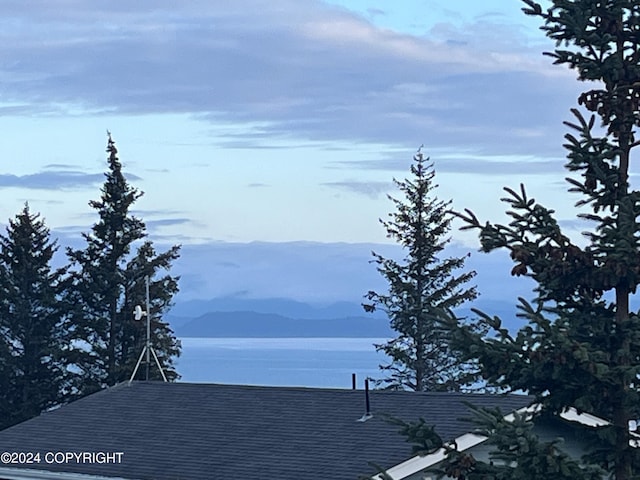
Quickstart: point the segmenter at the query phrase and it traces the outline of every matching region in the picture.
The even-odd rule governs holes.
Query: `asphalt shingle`
[[[0,451],[41,452],[41,458],[47,452],[123,452],[121,464],[41,463],[24,467],[144,480],[185,480],[263,478],[282,480],[299,480],[323,478],[335,480],[352,480],[375,473],[369,461],[388,468],[411,457],[411,447],[398,432],[398,427],[385,421],[384,414],[410,421],[423,417],[444,439],[452,439],[471,430],[471,425],[460,418],[469,416],[465,401],[478,406],[500,407],[504,414],[530,404],[529,396],[503,395],[371,391],[370,395],[373,417],[365,422],[356,421],[365,413],[365,395],[363,390],[351,390],[153,382],[132,382],[112,387],[0,432]]]

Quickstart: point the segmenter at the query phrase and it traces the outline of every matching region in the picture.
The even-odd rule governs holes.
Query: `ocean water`
[[[387,341],[379,338],[181,338],[182,354],[176,363],[183,382],[286,386],[351,388],[352,374],[356,373],[358,388],[362,387],[365,378],[380,378],[379,365],[387,362],[387,357],[375,350],[373,344]]]

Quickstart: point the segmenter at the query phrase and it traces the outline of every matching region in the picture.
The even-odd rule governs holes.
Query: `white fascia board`
[[[8,480],[136,480],[131,478],[115,477],[107,477],[68,472],[55,472],[44,470],[0,467],[0,478]]]
[[[586,426],[595,428],[610,425],[610,422],[594,415],[587,413],[579,413],[575,408],[571,407],[560,414],[561,418],[571,422],[579,423]],[[635,448],[640,448],[640,435],[634,431],[630,431],[630,436],[629,445]]]
[[[593,427],[597,427],[609,425],[611,423],[599,417],[586,413],[579,413],[575,408],[571,407],[561,413],[560,416],[567,421],[579,423],[586,426]]]
[[[386,470],[386,474],[395,480],[400,480],[434,465],[442,461],[446,458],[446,451],[444,447],[428,455],[419,455],[412,457],[406,461],[391,468]],[[463,451],[475,446],[487,440],[487,437],[475,434],[467,433],[455,439],[455,441],[446,445],[452,448],[457,447],[457,451]],[[382,480],[384,477],[380,473],[371,478],[374,480]]]

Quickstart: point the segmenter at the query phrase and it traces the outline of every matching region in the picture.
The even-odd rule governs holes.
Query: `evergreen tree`
[[[373,253],[378,269],[390,286],[387,293],[368,292],[366,297],[371,303],[363,305],[370,312],[380,307],[388,315],[392,328],[398,333],[398,337],[375,347],[392,358],[390,364],[380,367],[390,374],[379,383],[388,388],[422,391],[456,391],[473,379],[472,370],[461,362],[458,354],[451,349],[449,334],[439,323],[443,313],[477,297],[475,287],[468,288],[464,285],[474,276],[473,272],[462,273],[457,276],[453,273],[464,266],[464,257],[440,258],[448,241],[447,234],[450,229],[449,202],[440,201],[432,195],[435,172],[428,159],[418,150],[411,167],[412,178],[394,182],[405,197],[401,200],[388,196],[397,209],[388,220],[380,220],[389,237],[402,246],[407,255],[401,262]]]
[[[608,419],[610,424],[591,429],[584,438],[593,437],[594,450],[582,460],[590,469],[601,468],[614,480],[638,478],[640,467],[638,449],[630,445],[629,422],[640,418],[640,397],[638,389],[640,370],[640,317],[630,307],[630,298],[640,283],[640,191],[630,187],[629,168],[633,149],[639,146],[637,131],[640,124],[640,3],[636,0],[554,0],[547,11],[532,0],[525,0],[525,13],[544,20],[543,31],[556,42],[556,49],[550,55],[557,63],[576,70],[579,80],[593,83],[593,88],[581,94],[578,101],[582,108],[572,110],[575,120],[565,123],[572,131],[566,135],[567,169],[577,175],[567,179],[573,191],[582,195],[577,205],[588,210],[579,216],[592,222],[594,228],[586,234],[587,245],[581,248],[564,235],[551,211],[528,197],[523,186],[517,191],[506,188],[511,221],[508,225],[482,224],[469,210],[463,216],[469,228],[479,229],[483,251],[506,248],[515,262],[512,274],[528,276],[537,282],[536,297],[532,305],[521,299],[520,313],[529,323],[514,335],[501,328],[500,319],[483,316],[482,321],[495,329],[495,336],[481,337],[464,326],[456,326],[457,343],[466,349],[468,357],[477,359],[486,379],[505,390],[524,390],[535,396],[542,407],[540,415],[558,414],[570,406]],[[543,478],[543,472],[534,467],[516,478]],[[482,478],[474,466],[457,478]]]
[[[67,392],[68,373],[64,362],[66,346],[63,330],[63,310],[60,302],[64,284],[65,269],[52,270],[51,261],[57,249],[56,243],[50,240],[50,233],[43,220],[26,206],[8,225],[6,235],[0,237],[0,387],[0,428],[26,420],[63,401]]]
[[[71,294],[75,307],[70,327],[76,340],[75,363],[80,370],[80,392],[87,393],[129,379],[146,339],[145,322],[133,322],[133,312],[135,305],[145,306],[145,277],[150,277],[152,344],[170,381],[178,377],[173,365],[173,359],[180,354],[180,345],[167,323],[160,318],[170,306],[173,296],[177,291],[177,278],[168,274],[155,278],[160,272],[169,270],[173,261],[179,256],[179,247],[175,246],[160,255],[156,253],[151,242],[146,239],[146,227],[142,220],[130,214],[130,208],[143,193],[129,185],[123,174],[115,145],[109,133],[107,149],[109,166],[100,201],[90,201],[90,206],[97,210],[99,219],[90,232],[83,234],[87,246],[82,250],[66,250],[72,266],[73,290]],[[161,379],[161,374],[152,368],[153,379]]]

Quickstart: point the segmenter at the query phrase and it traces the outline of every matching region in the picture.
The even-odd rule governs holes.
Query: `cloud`
[[[181,211],[172,209],[132,209],[131,212],[134,215],[142,218],[146,218],[150,216],[160,216],[162,217],[173,216],[177,214],[184,214]]]
[[[446,158],[436,163],[436,169],[441,172],[460,173],[471,173],[481,175],[543,175],[562,172],[564,163],[562,160],[544,160],[522,159],[515,158],[499,160],[453,158],[447,159]]]
[[[531,50],[524,35],[490,17],[457,28],[440,23],[424,36],[414,36],[376,27],[365,18],[318,1],[283,0],[276,2],[249,0],[234,3],[199,0],[140,2],[113,2],[108,4],[70,0],[55,6],[41,0],[3,3],[0,80],[3,85],[3,98],[19,111],[48,109],[55,111],[66,104],[90,112],[141,113],[189,113],[212,122],[243,123],[259,122],[263,126],[244,142],[284,139],[306,139],[318,141],[372,142],[408,146],[421,142],[441,146],[463,144],[482,153],[556,152],[556,130],[576,96],[575,81],[560,68],[551,68],[538,50]]]
[[[82,189],[98,185],[104,181],[104,174],[92,174],[64,169],[66,170],[49,170],[33,174],[22,175],[0,174],[0,188],[5,187],[24,188],[28,189],[49,190],[72,189]]]
[[[173,234],[165,235],[169,231],[173,232],[177,231],[180,232],[180,229],[168,229],[165,227],[202,227],[201,223],[190,218],[184,216],[184,212],[168,209],[163,210],[132,210],[130,213],[144,221],[150,239],[161,243],[170,244],[181,243],[185,242],[190,243],[198,240],[197,239],[179,234]]]
[[[190,218],[184,216],[184,212],[169,209],[157,210],[146,210],[134,209],[128,213],[142,220],[145,224],[149,239],[167,247],[177,243],[184,243],[201,242],[204,240],[195,237],[178,234],[166,234],[166,227],[178,227],[186,225],[200,227],[200,223]],[[79,244],[83,243],[82,234],[90,231],[93,224],[99,219],[96,210],[93,210],[75,215],[82,223],[70,224],[63,226],[57,226],[55,229],[56,236],[64,240],[62,243],[75,245],[77,249]]]
[[[44,169],[58,171],[63,171],[70,170],[74,171],[78,169],[77,165],[66,164],[60,163],[50,163],[52,164],[47,164],[43,166]]]
[[[370,182],[347,180],[349,181],[335,182],[330,182],[322,183],[321,185],[346,191],[369,197],[374,199],[394,188],[391,182],[368,181]]]
[[[542,159],[528,155],[511,155],[507,156],[474,154],[470,153],[454,153],[437,149],[429,150],[423,149],[424,153],[429,156],[437,173],[453,173],[498,176],[511,175],[519,176],[526,175],[532,175],[563,174],[566,160],[559,158]],[[382,156],[377,159],[359,161],[357,165],[362,169],[399,171],[407,172],[412,161],[406,152],[383,152]],[[353,168],[353,162],[337,162],[332,165],[341,168]],[[563,181],[561,185],[567,185]]]
[[[191,219],[187,218],[164,218],[166,219],[154,220],[146,220],[144,221],[147,228],[150,230],[156,229],[162,227],[179,225],[183,225],[193,223]]]

